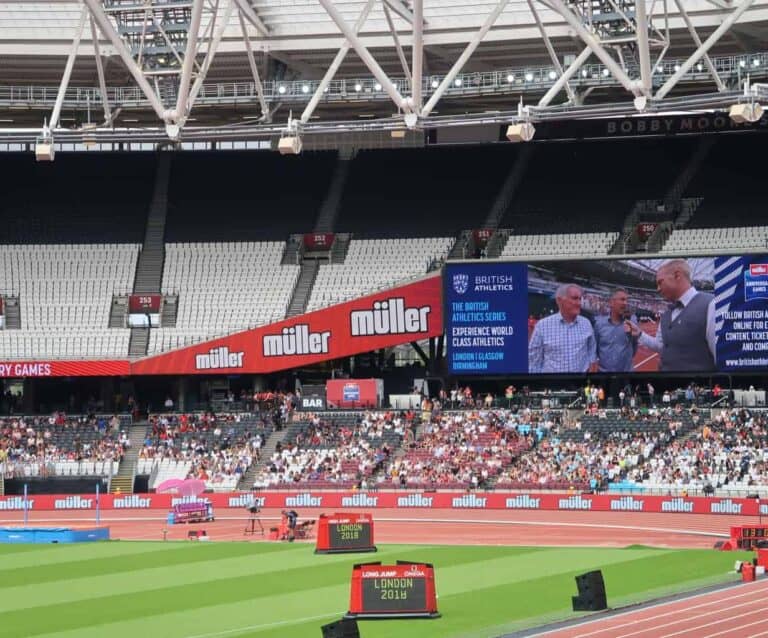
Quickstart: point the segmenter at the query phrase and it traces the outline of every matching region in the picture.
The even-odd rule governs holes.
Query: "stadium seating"
[[[428,237],[411,239],[363,240],[352,239],[347,255],[343,264],[322,264],[319,270],[307,309],[312,310],[323,307],[385,288],[426,273],[435,261],[444,259],[454,240],[448,237]]]
[[[319,208],[326,194],[336,162],[337,152],[314,152],[287,159],[272,151],[256,152],[217,152],[213,153],[199,152],[173,154],[168,199],[168,215],[165,240],[169,242],[210,242],[284,240],[292,233],[312,232]]]
[[[347,412],[343,413],[320,413],[316,415],[306,415],[304,420],[293,424],[286,434],[285,441],[265,463],[255,477],[254,487],[287,488],[350,488],[357,486],[373,485],[377,480],[373,474],[384,467],[394,450],[398,449],[411,424],[404,416],[391,412]]]
[[[454,236],[462,229],[482,227],[504,179],[511,169],[520,151],[511,145],[485,145],[481,146],[458,146],[362,151],[353,159],[343,196],[336,228],[337,232],[352,232],[358,237],[431,237],[441,234]]]
[[[730,251],[735,254],[739,254],[745,250],[756,250],[768,248],[768,226],[727,227],[703,228],[688,228],[674,230],[663,247],[662,252],[676,254],[704,254],[714,251]]]
[[[595,232],[593,233],[576,233],[524,235],[510,235],[500,256],[503,257],[579,256],[584,257],[606,255],[619,236],[619,232]]]
[[[83,416],[66,416],[60,412],[48,417],[30,417],[26,416],[0,418],[0,449],[5,450],[7,457],[4,463],[3,472],[6,477],[89,476],[107,476],[117,474],[120,462],[129,443],[127,435],[119,430],[123,422],[116,416],[87,417]]]
[[[281,265],[284,244],[280,242],[229,242],[225,243],[201,243],[167,244],[162,288],[164,292],[179,294],[178,314],[175,327],[151,331],[149,353],[156,352],[283,319],[300,269],[295,265]]]
[[[187,415],[154,415],[150,417],[152,429],[139,455],[138,474],[148,474],[152,477],[150,488],[154,489],[164,481],[170,479],[198,478],[205,481],[207,489],[215,491],[233,491],[254,460],[259,458],[260,448],[272,432],[271,421],[264,414],[217,414],[206,413]]]
[[[0,206],[0,244],[138,243],[143,240],[147,210],[151,199],[156,169],[155,153],[68,153],[54,163],[36,162],[32,153],[0,153],[0,172],[2,179]]]
[[[124,357],[127,353],[130,331],[126,329],[107,329],[113,295],[128,294],[132,289],[139,247],[135,244],[70,244],[34,245],[0,246],[0,291],[19,297],[21,312],[21,330],[0,331],[0,352],[11,358]]]

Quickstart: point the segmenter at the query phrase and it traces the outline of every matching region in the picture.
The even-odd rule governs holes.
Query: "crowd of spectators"
[[[120,418],[94,415],[69,416],[63,412],[56,412],[48,416],[13,416],[0,418],[0,465],[6,478],[17,476],[54,476],[57,465],[63,462],[75,463],[88,462],[119,462],[130,445],[129,437],[121,427]]]
[[[294,430],[289,430],[290,437],[285,444],[279,444],[273,456],[255,479],[254,484],[257,488],[303,484],[313,485],[324,484],[339,487],[358,486],[365,489],[372,487],[374,473],[383,466],[403,440],[412,440],[415,416],[412,412],[378,411],[366,411],[353,423],[348,425],[327,420],[316,414],[308,414],[305,420]]]
[[[714,412],[711,419],[692,435],[681,440],[674,441],[666,447],[657,449],[644,466],[636,469],[629,477],[634,481],[655,486],[685,488],[701,490],[705,493],[713,493],[715,489],[728,488],[744,489],[768,486],[768,449],[768,421],[764,412],[756,412],[743,409],[722,409]]]
[[[169,459],[190,463],[187,478],[203,479],[212,490],[222,483],[236,485],[253,462],[259,458],[265,435],[271,424],[264,416],[253,418],[243,413],[227,414],[216,414],[208,412],[200,414],[174,414],[152,415],[146,440],[139,454],[139,459]]]
[[[526,410],[515,412],[508,410],[478,410],[480,411],[446,413],[434,412],[418,438],[406,447],[407,451],[403,456],[393,459],[380,481],[388,487],[413,488],[427,487],[472,488],[489,487],[495,477],[525,451],[535,444],[538,430],[541,435],[554,424],[554,413],[543,414]]]

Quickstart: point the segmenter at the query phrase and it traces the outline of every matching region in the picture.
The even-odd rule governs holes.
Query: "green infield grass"
[[[68,545],[0,545],[0,635],[4,638],[37,636],[48,638],[319,638],[321,626],[339,618],[348,610],[352,564],[377,560],[389,565],[400,559],[434,564],[440,619],[359,621],[362,638],[471,638],[490,637],[543,622],[576,617],[569,607],[576,592],[574,576],[597,568],[603,571],[610,606],[614,607],[707,585],[735,580],[733,561],[749,559],[749,553],[706,550],[669,550],[633,546],[625,549],[527,547],[384,545],[377,554],[315,555],[312,546],[304,544],[169,542],[114,542]]]

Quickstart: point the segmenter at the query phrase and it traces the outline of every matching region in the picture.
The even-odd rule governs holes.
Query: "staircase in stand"
[[[311,294],[312,288],[317,277],[320,265],[318,259],[304,259],[301,265],[301,270],[297,279],[286,316],[291,317],[304,313],[307,307]]]
[[[176,326],[178,311],[178,295],[164,295],[162,305],[160,323],[161,327],[174,327]]]
[[[114,295],[112,301],[108,325],[109,328],[125,328],[128,311],[128,297],[124,295]]]
[[[5,319],[5,329],[21,329],[20,306],[20,301],[19,297],[4,297]]]
[[[146,355],[148,349],[149,339],[149,328],[143,327],[138,328],[131,328],[128,357],[141,357]]]
[[[148,423],[144,422],[131,425],[129,435],[130,447],[126,450],[118,470],[118,473],[111,478],[110,485],[110,493],[115,494],[132,494],[136,472],[138,458],[146,437]]]
[[[263,445],[260,451],[260,456],[258,460],[252,463],[248,470],[243,476],[240,482],[239,489],[244,490],[251,490],[258,473],[267,466],[275,451],[278,443],[284,442],[288,431],[287,427],[278,431],[274,431]]]

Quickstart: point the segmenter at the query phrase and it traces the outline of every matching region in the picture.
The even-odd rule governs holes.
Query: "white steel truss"
[[[228,55],[238,51],[247,62],[261,121],[268,129],[272,110],[299,100],[305,105],[299,118],[291,121],[295,132],[309,131],[318,106],[334,96],[329,90],[352,48],[376,82],[362,101],[351,95],[347,105],[388,96],[404,124],[412,128],[431,128],[436,108],[441,101],[472,97],[472,88],[465,83],[463,72],[484,42],[499,44],[495,30],[510,28],[501,17],[509,11],[529,10],[531,25],[539,35],[542,48],[551,62],[547,84],[534,96],[516,95],[523,105],[508,103],[509,121],[545,119],[551,114],[566,118],[571,114],[604,113],[632,97],[635,110],[661,111],[672,97],[678,109],[685,109],[690,88],[671,95],[682,83],[694,79],[699,90],[687,101],[692,110],[719,100],[706,100],[701,66],[705,66],[714,90],[725,99],[740,89],[741,75],[736,83],[720,70],[709,53],[754,5],[768,8],[768,0],[707,0],[711,27],[704,28],[692,18],[691,7],[701,5],[700,0],[496,0],[484,16],[476,15],[475,28],[451,61],[448,69],[437,76],[425,74],[426,55],[437,50],[444,59],[442,23],[425,0],[370,0],[355,3],[357,19],[353,24],[348,20],[350,2],[342,0],[312,0],[343,40],[320,81],[295,75],[280,82],[258,70],[255,49],[268,59],[284,60],[290,36],[280,35],[252,0],[84,0],[49,121],[54,134],[67,99],[72,74],[88,21],[99,82],[98,99],[103,105],[105,125],[111,125],[126,102],[109,98],[115,91],[108,85],[102,62],[104,45],[120,59],[144,98],[135,104],[150,109],[171,139],[189,139],[188,120],[199,99],[209,104],[205,81],[218,50],[224,45]],[[575,51],[570,43],[567,56],[562,52],[564,28],[581,42]],[[285,94],[285,82],[301,82],[301,95]],[[677,55],[673,70],[663,67],[673,45]],[[609,81],[622,91],[592,93]],[[318,70],[317,64],[297,60],[295,69]],[[402,68],[402,78],[390,74],[392,56]],[[374,20],[376,36],[368,34],[369,20]],[[355,82],[355,94],[370,85]],[[476,121],[475,114],[467,111],[464,121]],[[591,69],[597,64],[601,72],[597,79]],[[334,127],[333,117],[322,126]],[[390,126],[390,115],[380,125]],[[516,76],[507,75],[510,86]]]

